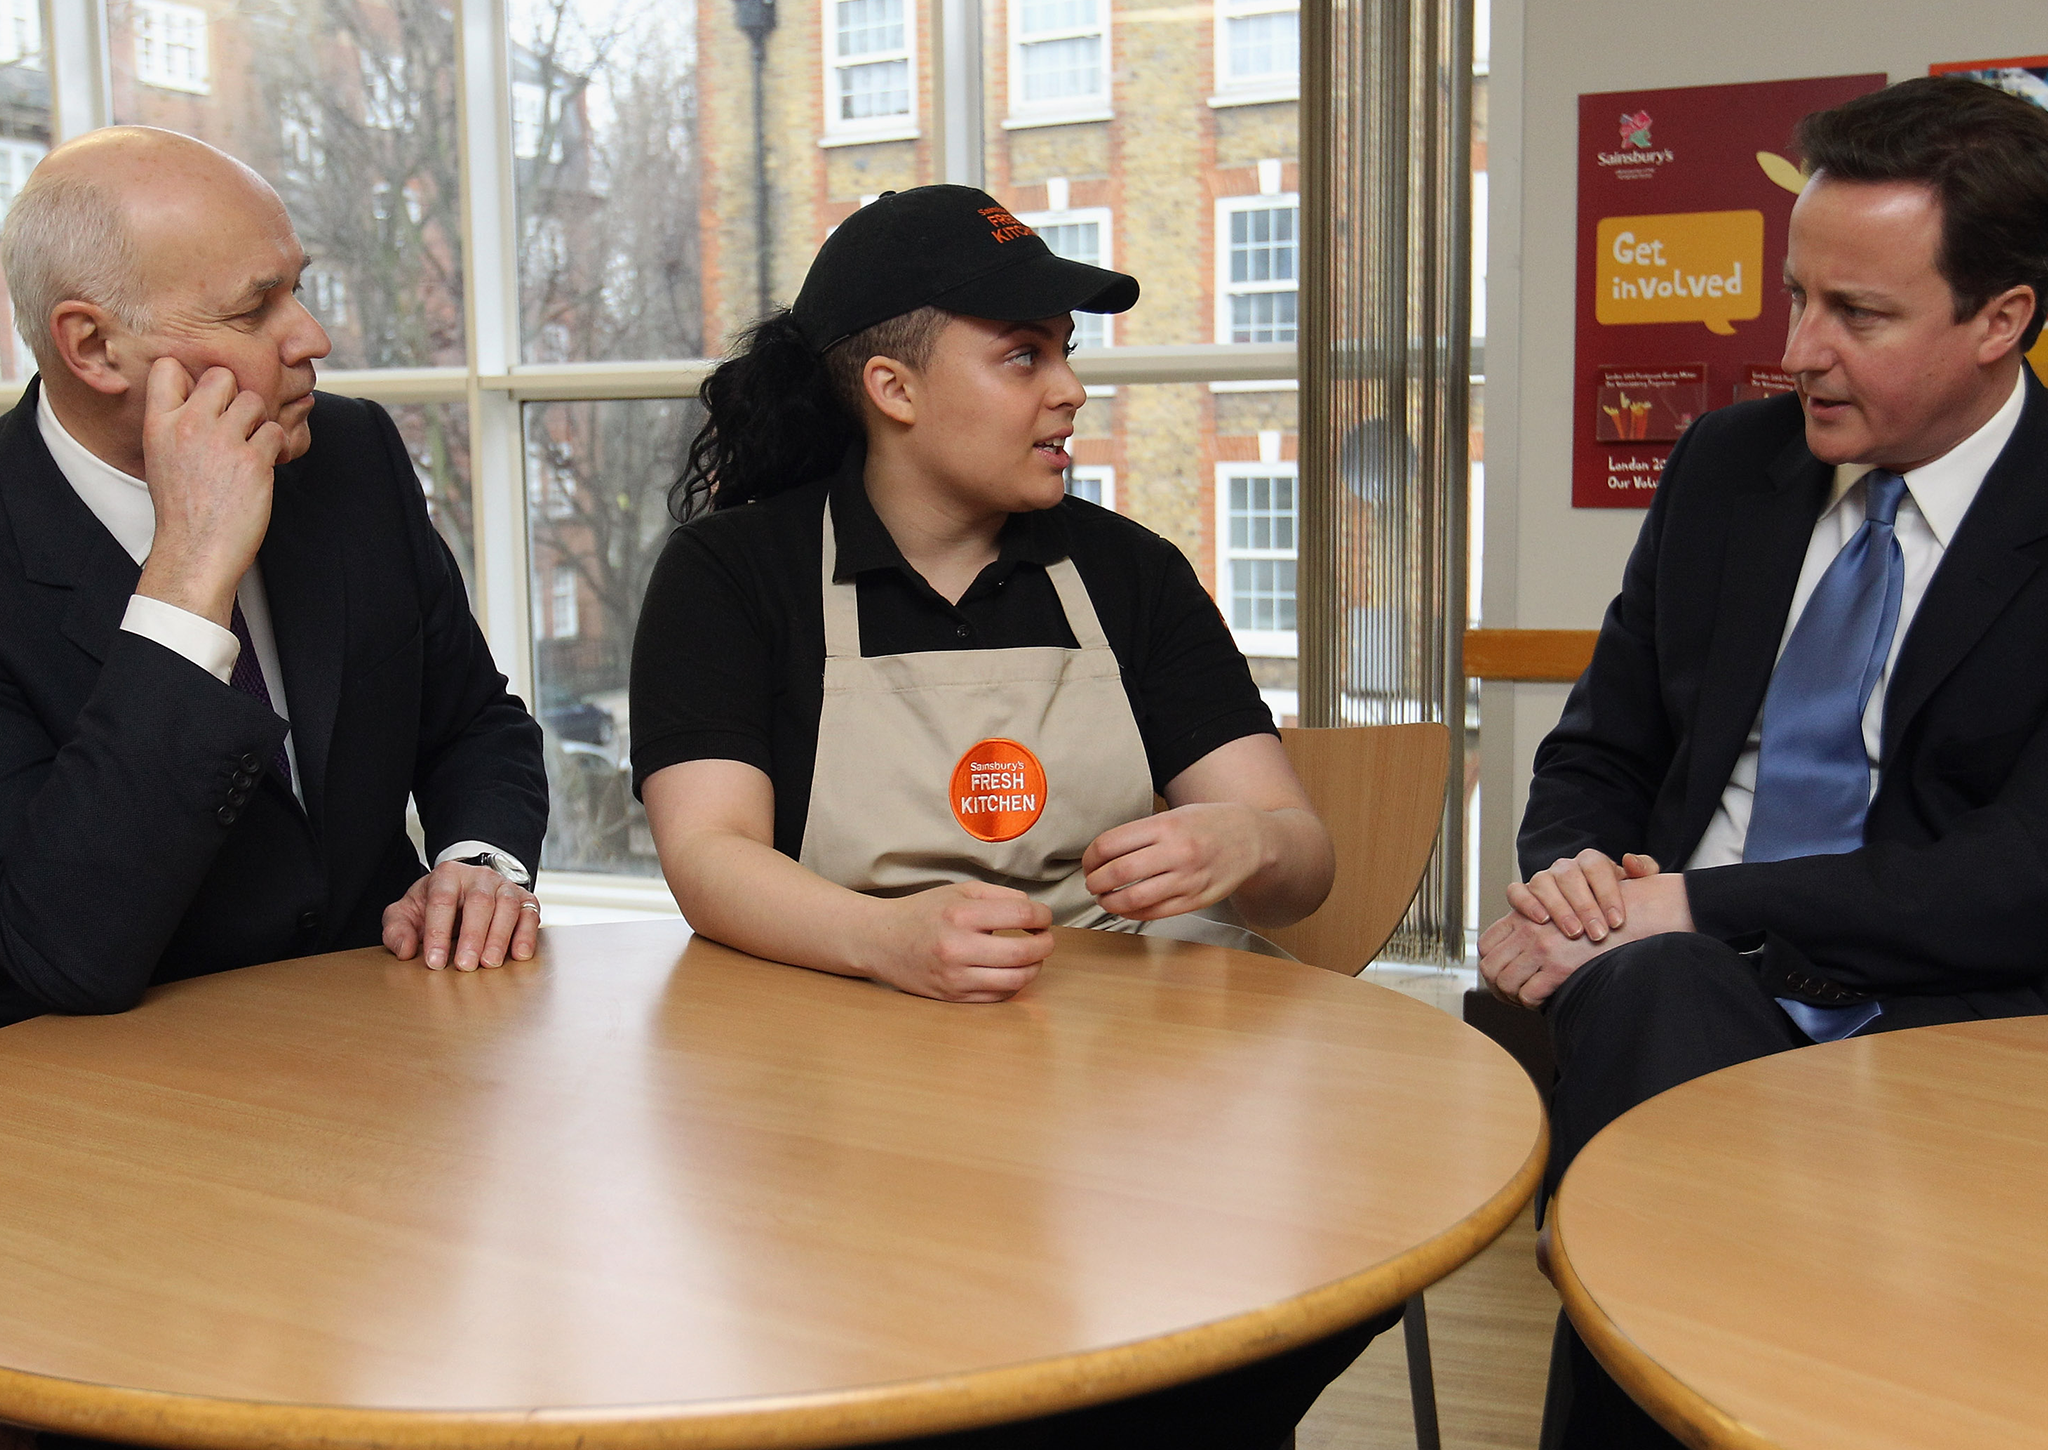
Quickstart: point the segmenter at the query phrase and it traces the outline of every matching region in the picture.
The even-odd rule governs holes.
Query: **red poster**
[[[1787,319],[1781,277],[1789,212],[1802,179],[1789,137],[1802,116],[1884,86],[1883,74],[1581,96],[1573,498],[1576,507],[1648,507],[1662,466],[1680,432],[1702,411],[1790,387],[1778,367]]]

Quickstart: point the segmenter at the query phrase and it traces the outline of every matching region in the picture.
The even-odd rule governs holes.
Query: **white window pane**
[[[1288,343],[1297,341],[1297,319],[1296,294],[1289,292],[1263,292],[1230,297],[1232,322],[1230,342],[1236,343],[1263,344]]]
[[[666,504],[667,487],[680,472],[685,449],[705,415],[693,400],[527,404],[524,414],[536,714],[542,723],[552,802],[542,864],[549,869],[659,874],[645,818],[629,789],[631,722],[627,691],[632,637],[649,575],[673,526]]]
[[[1289,11],[1229,18],[1226,25],[1230,79],[1238,81],[1297,77],[1299,72],[1299,14]]]
[[[1099,26],[1097,0],[1022,0],[1019,15],[1020,30],[1027,36],[1051,31],[1080,30]]]
[[[727,109],[695,116],[696,44],[690,7],[613,5],[606,0],[511,0],[512,49],[508,58],[516,107],[514,136],[522,358],[530,362],[685,358],[703,355],[704,292],[697,241],[697,137],[705,125],[745,126],[750,158],[750,98],[744,86],[720,98]]]
[[[1023,99],[1029,104],[1095,96],[1101,91],[1101,39],[1099,35],[1034,42],[1021,46],[1023,73]]]
[[[474,533],[467,406],[459,404],[393,405],[389,409],[411,458],[433,523],[456,560],[467,591],[474,597]]]
[[[1297,269],[1297,208],[1287,207],[1235,211],[1231,213],[1230,276],[1232,283],[1287,281],[1295,280]]]
[[[892,61],[842,67],[839,71],[841,84],[840,113],[844,120],[859,120],[908,114],[910,109],[908,61]]]
[[[905,30],[902,0],[836,0],[836,14],[838,55],[847,58],[880,52],[901,52],[905,47]]]
[[[334,0],[303,12],[285,37],[271,8],[242,6],[205,10],[153,0],[108,0],[113,121],[166,127],[199,137],[249,164],[276,187],[325,282],[306,292],[334,342],[326,368],[459,365],[464,361],[460,171],[455,120],[455,28],[443,0]],[[233,67],[212,76],[208,57],[238,57]]]

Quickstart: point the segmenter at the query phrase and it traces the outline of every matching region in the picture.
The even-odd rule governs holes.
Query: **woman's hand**
[[[773,848],[773,788],[765,772],[740,762],[707,758],[671,766],[652,774],[642,786],[647,812],[670,888],[693,928],[706,936],[765,958],[850,976],[871,977],[913,994],[955,1002],[1000,1002],[1027,986],[1053,949],[1051,909],[1015,889],[981,882],[956,883],[894,898],[871,897],[834,884]]]
[[[1004,1001],[1031,982],[1054,946],[1050,908],[1017,890],[981,882],[966,882],[928,889],[908,896],[873,901],[876,911],[867,949],[858,954],[864,974],[913,994],[952,1002],[979,1003]]]
[[[1278,856],[1263,812],[1235,802],[1192,803],[1112,828],[1092,841],[1081,858],[1087,886],[1104,910],[1132,920],[1154,920],[1197,910],[1232,896],[1245,881],[1272,865]]]

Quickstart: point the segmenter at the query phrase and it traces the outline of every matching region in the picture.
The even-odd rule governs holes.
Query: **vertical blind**
[[[1470,302],[1471,0],[1307,0],[1303,10],[1302,156],[1304,181],[1300,455],[1303,489],[1301,687],[1303,724],[1325,726],[1441,721],[1451,728],[1451,768],[1442,835],[1417,899],[1383,956],[1438,965],[1464,961],[1464,747],[1466,706],[1461,654],[1466,602]]]

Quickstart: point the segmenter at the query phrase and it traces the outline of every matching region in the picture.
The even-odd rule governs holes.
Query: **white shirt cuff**
[[[495,853],[514,863],[531,878],[531,873],[522,861],[511,853],[489,843],[476,840],[465,840],[451,844],[436,856],[434,865],[438,866],[452,860],[459,860],[487,852]]]
[[[228,683],[241,646],[233,633],[209,620],[164,601],[140,594],[131,596],[120,628],[154,641],[214,675],[223,683]]]

